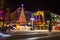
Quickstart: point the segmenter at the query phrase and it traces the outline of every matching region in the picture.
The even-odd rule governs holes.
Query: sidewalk
[[[52,30],[52,32],[50,32],[47,30],[10,30],[12,31],[8,31],[5,33],[13,35],[15,33],[32,33],[43,34],[54,35],[58,35],[56,34],[60,35],[60,30]]]
[[[49,32],[49,30],[35,30],[33,31],[42,32]],[[52,32],[60,32],[60,30],[52,30]]]
[[[10,30],[13,32],[18,32],[16,31],[23,32],[50,32],[47,30]],[[60,30],[52,30],[52,32],[60,32]]]

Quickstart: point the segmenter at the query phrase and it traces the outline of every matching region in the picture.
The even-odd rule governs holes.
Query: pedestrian
[[[52,27],[51,23],[49,23],[49,27],[48,28],[49,32],[52,32]]]
[[[49,26],[49,32],[53,31],[52,30],[51,26],[50,28]]]

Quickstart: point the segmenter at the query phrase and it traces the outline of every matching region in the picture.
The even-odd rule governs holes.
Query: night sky
[[[39,9],[42,10],[51,10],[49,11],[53,12],[57,14],[60,14],[60,1],[58,0],[10,0],[8,1],[7,1],[9,8],[10,6],[12,11],[13,9],[13,11],[17,8],[22,4],[24,4],[25,11],[26,10],[31,11],[35,11]]]

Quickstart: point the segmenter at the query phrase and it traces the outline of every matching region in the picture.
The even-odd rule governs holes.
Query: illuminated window
[[[41,14],[40,17],[41,22],[43,19]]]
[[[34,19],[35,22],[36,20],[36,16],[34,16],[35,21]]]

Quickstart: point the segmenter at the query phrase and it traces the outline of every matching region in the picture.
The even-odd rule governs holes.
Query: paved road
[[[29,31],[25,32],[27,31],[23,32],[24,31],[21,32],[17,31],[19,32],[15,32],[12,37],[7,38],[7,40],[12,40],[10,39],[17,40],[41,40],[39,39],[44,40],[44,39],[47,40],[51,40],[49,39],[54,40],[52,39],[56,40],[59,39],[60,35],[60,32],[50,32],[52,33],[48,32],[36,32],[32,31],[28,32]]]
[[[60,32],[41,32],[29,31],[17,31],[13,32],[11,32],[7,33],[12,35],[12,36],[4,39],[6,40],[60,40]],[[3,39],[5,38],[1,38]]]

